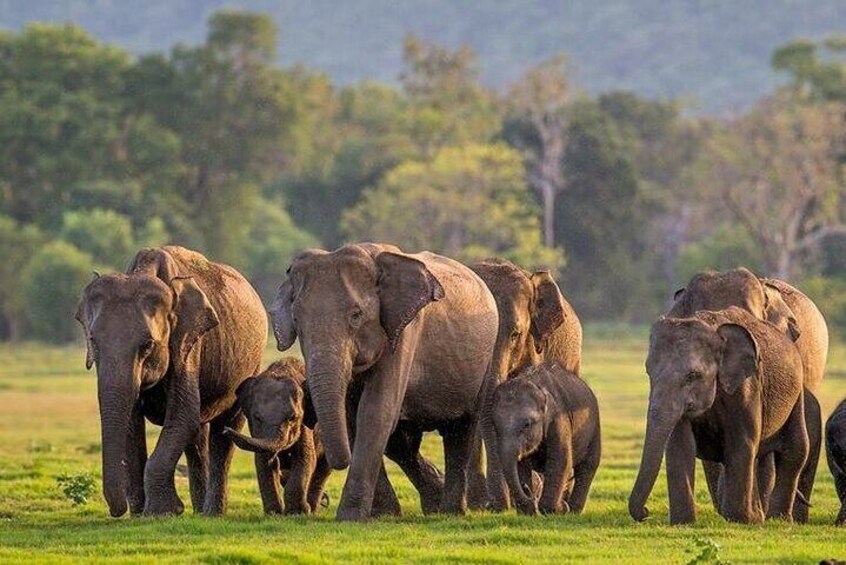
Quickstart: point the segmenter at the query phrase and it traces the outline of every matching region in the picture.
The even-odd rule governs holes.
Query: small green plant
[[[95,479],[90,473],[86,473],[71,475],[66,473],[57,477],[56,481],[61,488],[63,493],[67,499],[71,500],[74,506],[82,505],[86,504],[93,493],[95,488]]]
[[[731,564],[729,561],[723,560],[719,557],[720,546],[717,542],[710,538],[696,538],[694,542],[694,547],[691,551],[695,553],[695,556],[687,562],[687,565],[708,564],[725,565]]]

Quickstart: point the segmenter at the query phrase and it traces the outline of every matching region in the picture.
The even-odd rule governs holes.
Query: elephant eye
[[[350,313],[350,319],[351,323],[356,324],[360,323],[364,315],[362,310],[356,306]]]
[[[139,355],[142,357],[147,357],[152,351],[154,346],[154,342],[152,339],[148,339],[143,342],[139,348]]]
[[[688,383],[692,383],[696,381],[701,380],[702,376],[701,372],[695,371],[690,371],[686,376],[686,380]]]

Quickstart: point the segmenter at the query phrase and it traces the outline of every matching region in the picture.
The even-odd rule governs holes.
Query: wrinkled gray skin
[[[491,360],[499,320],[494,299],[483,282],[470,269],[450,259],[430,253],[406,254],[394,246],[377,244],[347,245],[335,251],[308,250],[295,259],[270,313],[279,350],[286,350],[298,336],[306,363],[308,387],[322,431],[327,460],[333,469],[350,467],[337,514],[339,520],[363,520],[369,516],[383,455],[393,430],[404,430],[419,437],[426,430],[439,430],[444,440],[446,470],[441,512],[465,513],[467,464],[478,411],[478,400]],[[357,431],[351,450],[346,421],[347,388],[360,388],[355,424]]]
[[[525,368],[548,360],[555,361],[566,370],[578,375],[581,368],[582,330],[578,316],[564,297],[552,276],[546,271],[530,273],[508,261],[500,259],[489,259],[473,264],[472,268],[486,284],[496,300],[499,316],[499,323],[490,376],[487,381],[491,386],[484,392],[480,426],[487,447],[497,445],[495,431],[489,415],[495,387],[518,373]],[[498,459],[496,449],[487,449],[487,482],[481,471],[481,442],[477,439],[469,480],[470,506],[478,509],[486,506],[493,511],[503,511],[509,507],[508,491]]]
[[[140,250],[125,273],[99,276],[85,287],[76,317],[85,331],[87,346],[86,367],[96,364],[103,447],[103,489],[112,517],[122,516],[129,508],[132,514],[179,514],[185,509],[175,490],[174,475],[177,462],[184,451],[188,462],[191,499],[195,511],[216,515],[225,512],[227,497],[227,476],[233,448],[232,442],[222,434],[225,425],[238,429],[244,422],[235,405],[235,391],[242,380],[259,371],[260,358],[267,340],[267,320],[260,299],[247,281],[231,267],[209,261],[203,255],[177,246]],[[163,426],[157,445],[148,460],[143,419]]]
[[[816,396],[824,376],[829,340],[826,322],[819,310],[809,298],[789,284],[776,279],[759,278],[744,267],[723,272],[702,272],[693,277],[686,287],[676,292],[674,304],[667,315],[671,317],[689,317],[699,310],[719,310],[732,306],[742,307],[759,319],[770,322],[795,341],[803,363],[804,383],[809,394],[805,395],[805,418],[811,444],[811,451],[800,481],[799,490],[805,500],[810,501],[822,442],[822,428],[821,411]],[[704,460],[703,465],[714,505],[718,508],[721,466]],[[760,472],[761,494],[765,506],[772,486],[774,461],[770,460],[762,463]],[[808,521],[808,505],[796,504],[793,516],[797,522],[804,523]]]
[[[494,394],[493,419],[497,433],[499,458],[504,468],[508,485],[518,511],[523,514],[581,512],[584,507],[591,483],[599,464],[601,453],[599,412],[596,398],[586,383],[573,373],[565,370],[552,361],[530,367],[514,378],[498,386]],[[538,502],[528,488],[532,470],[543,475],[543,489]]]
[[[256,472],[265,514],[308,514],[318,511],[325,485],[331,471],[325,459],[319,433],[313,420],[305,415],[312,413],[305,387],[305,366],[298,358],[288,357],[272,364],[263,372],[242,382],[236,392],[239,407],[247,418],[250,436],[229,428],[224,431],[239,448],[255,453]],[[280,487],[284,487],[284,507],[280,495]]]
[[[724,463],[725,475],[719,510],[726,519],[746,523],[761,522],[765,514],[758,495],[756,475],[758,461],[776,453],[776,479],[766,516],[792,520],[795,492],[809,449],[804,413],[802,364],[798,351],[789,338],[770,324],[759,320],[743,309],[733,307],[719,312],[701,311],[691,318],[662,318],[653,325],[646,367],[650,380],[649,412],[641,465],[629,501],[629,512],[638,522],[648,517],[645,503],[654,485],[665,449],[671,524],[695,522],[694,487],[694,458]]]
[[[826,443],[826,455],[828,466],[832,474],[837,494],[840,501],[841,507],[835,521],[835,525],[842,526],[846,523],[846,399],[837,406],[826,423],[825,431]]]

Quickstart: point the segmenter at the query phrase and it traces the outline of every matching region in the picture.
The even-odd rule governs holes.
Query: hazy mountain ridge
[[[403,35],[411,31],[431,40],[452,45],[468,42],[480,55],[485,82],[496,85],[516,79],[526,65],[565,51],[574,62],[579,84],[593,92],[624,87],[652,97],[683,97],[696,100],[700,110],[725,112],[745,107],[774,88],[779,78],[768,67],[772,49],[796,37],[819,38],[838,31],[846,32],[846,4],[837,0],[804,1],[780,0],[743,2],[695,0],[668,2],[663,0],[555,1],[543,0],[532,2],[501,1],[431,0],[427,2],[303,0],[149,0],[143,4],[111,0],[0,0],[0,28],[18,29],[31,20],[75,21],[99,38],[139,52],[168,49],[174,42],[202,42],[209,13],[223,7],[248,9],[272,14],[281,30],[279,53],[282,64],[300,62],[324,70],[340,84],[368,78],[392,82],[399,71]]]

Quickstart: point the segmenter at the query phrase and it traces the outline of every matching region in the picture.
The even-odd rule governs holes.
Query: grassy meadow
[[[161,519],[110,519],[100,491],[100,443],[95,373],[85,373],[83,349],[7,344],[0,346],[0,562],[72,562],[85,561],[178,563],[365,562],[626,562],[687,563],[698,556],[740,563],[818,562],[821,558],[846,558],[846,531],[830,525],[839,506],[827,467],[822,460],[811,511],[812,524],[805,526],[771,523],[760,526],[729,525],[712,512],[701,468],[696,484],[699,516],[696,526],[669,527],[665,481],[661,476],[649,504],[652,516],[647,523],[637,524],[628,517],[626,501],[636,473],[642,441],[648,385],[643,366],[646,348],[646,333],[590,330],[585,343],[584,375],[599,396],[603,429],[603,458],[584,515],[534,518],[476,513],[464,518],[421,516],[415,490],[394,465],[388,469],[403,506],[403,518],[342,525],[332,520],[345,475],[336,472],[327,486],[332,506],[316,518],[263,517],[250,454],[237,452],[230,478],[230,507],[226,518],[212,519],[190,515]],[[825,416],[846,393],[846,347],[838,345],[832,348],[828,374],[821,399]],[[87,473],[96,479],[95,492],[87,504],[75,506],[64,496],[56,479],[59,475]],[[431,434],[425,444],[427,456],[442,461],[439,438]],[[186,477],[177,476],[179,493],[190,510]],[[157,428],[147,426],[151,449],[156,439]],[[280,355],[268,348],[267,361]]]

